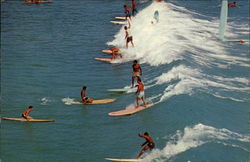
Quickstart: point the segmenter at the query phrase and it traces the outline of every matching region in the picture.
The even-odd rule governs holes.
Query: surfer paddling
[[[148,132],[143,133],[145,134],[138,134],[138,136],[146,139],[146,140],[142,145],[141,143],[141,147],[143,147],[143,148],[140,152],[138,156],[135,158],[139,159],[146,150],[150,149],[150,152],[155,146],[155,144],[152,138],[153,137],[150,137]],[[145,145],[147,146],[144,146]]]
[[[111,52],[112,57],[112,61],[113,60],[117,58],[117,56],[121,56],[119,57],[122,58],[122,55],[119,48],[110,48],[110,49],[112,53]]]
[[[93,99],[92,98],[86,97],[86,91],[87,87],[85,86],[83,86],[81,92],[81,96],[83,104],[87,104],[92,103]]]
[[[29,115],[32,110],[33,110],[33,106],[29,106],[28,109],[24,110],[21,115],[21,117],[27,120],[29,120],[34,119]]]
[[[131,43],[134,48],[133,38],[130,32],[131,25],[129,20],[128,22],[129,26],[128,27],[126,26],[124,27],[125,33],[126,44],[126,48],[128,48],[128,43],[131,42]]]
[[[140,102],[140,98],[142,100],[145,107],[146,107],[146,104],[144,90],[144,85],[139,77],[137,81],[138,85],[136,85],[137,87],[137,91],[134,93],[137,95],[136,98],[136,108],[139,107]]]
[[[142,75],[142,70],[140,64],[138,64],[137,60],[134,60],[133,62],[132,69],[133,67],[132,81],[132,87],[130,88],[134,88],[134,80],[136,76],[138,81],[139,78],[140,80],[140,75]]]
[[[229,2],[228,7],[237,7],[237,6],[236,2],[232,2],[234,3],[230,3]]]

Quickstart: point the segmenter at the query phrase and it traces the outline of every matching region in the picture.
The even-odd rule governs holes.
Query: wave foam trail
[[[168,86],[163,88],[164,91],[152,96],[160,96],[158,102],[164,101],[175,95],[186,94],[192,94],[195,89],[211,94],[218,98],[244,102],[248,99],[241,99],[242,93],[246,96],[245,93],[249,94],[249,83],[247,77],[234,77],[222,77],[221,74],[226,70],[232,67],[246,68],[250,66],[248,55],[243,52],[239,56],[227,51],[233,47],[219,41],[217,37],[219,24],[218,20],[208,20],[207,16],[194,12],[182,7],[166,2],[152,2],[151,4],[140,11],[136,16],[132,18],[130,31],[135,45],[134,49],[129,43],[129,48],[125,49],[125,35],[124,26],[116,33],[113,40],[106,44],[119,47],[124,55],[124,62],[136,59],[142,64],[145,63],[158,68],[163,65],[169,70],[167,72],[160,68],[156,70],[163,73],[159,76],[149,77],[145,82],[151,85],[146,85],[148,90],[155,85]],[[159,13],[159,22],[152,24],[154,13],[157,9]],[[234,28],[226,30],[229,34]],[[214,73],[219,72],[219,74],[210,74],[210,71]]]
[[[63,97],[62,102],[67,105],[71,105],[74,101],[74,99],[72,99],[68,97],[69,98],[64,98]]]
[[[250,136],[242,135],[238,133],[233,132],[224,128],[220,129],[219,129],[209,126],[204,125],[200,123],[192,127],[186,127],[185,126],[184,131],[177,131],[176,134],[170,137],[166,137],[163,139],[169,139],[169,141],[167,142],[165,147],[161,150],[157,149],[146,155],[143,159],[143,161],[165,161],[181,153],[193,148],[198,147],[202,145],[210,142],[214,142],[226,144],[228,140],[230,140],[248,143],[250,142]],[[241,148],[245,151],[249,152],[250,150],[244,147],[236,145],[237,144],[228,144],[229,146],[233,147],[237,147]]]
[[[189,11],[183,7],[179,7],[169,3],[163,2],[160,3],[154,2],[152,4],[141,11],[132,19],[131,24],[131,32],[134,42],[135,46],[133,49],[130,45],[128,49],[125,49],[125,33],[123,27],[120,30],[115,36],[115,38],[113,41],[106,43],[109,45],[113,45],[118,47],[122,50],[126,57],[140,59],[141,62],[147,63],[153,66],[157,66],[163,64],[170,63],[177,60],[182,60],[183,58],[182,54],[186,51],[190,51],[195,52],[199,55],[201,50],[210,52],[211,53],[224,53],[223,47],[220,44],[216,39],[210,39],[215,37],[214,33],[216,34],[218,32],[217,23],[212,23],[206,20],[196,18],[192,15],[198,15],[200,14]],[[158,10],[160,14],[159,19],[159,23],[150,24],[153,19],[153,15],[156,10]]]

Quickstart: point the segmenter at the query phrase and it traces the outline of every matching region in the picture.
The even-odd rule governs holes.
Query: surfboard
[[[159,21],[159,11],[157,9],[154,13],[154,18],[158,24]]]
[[[126,20],[126,17],[121,16],[117,16],[116,18],[115,16],[115,19]]]
[[[39,2],[23,2],[26,4],[34,4],[47,3],[52,3],[52,1],[41,1]]]
[[[108,113],[109,116],[118,116],[131,115],[144,110],[149,108],[155,105],[153,104],[147,104],[146,107],[142,106],[140,106],[136,108],[135,107],[130,109],[125,109],[113,112]]]
[[[42,119],[32,119],[28,120],[23,118],[12,118],[4,117],[1,119],[6,120],[18,121],[27,122],[53,122],[56,120]]]
[[[109,63],[111,63],[111,61],[114,61],[110,58],[95,58],[95,60],[101,61]]]
[[[138,162],[142,160],[138,159],[124,159],[110,158],[105,158],[105,160],[114,161],[127,162]]]
[[[118,25],[123,25],[128,23],[125,21],[109,21],[112,23]]]
[[[117,99],[111,98],[113,99],[107,99],[93,100],[93,102],[91,103],[85,104],[87,105],[101,104],[105,104],[108,103],[113,102]],[[82,101],[74,101],[76,102],[72,102],[72,104],[84,104]]]
[[[109,49],[100,50],[104,53],[111,54],[112,54],[112,51]],[[116,53],[121,54],[121,51],[120,50]]]
[[[136,92],[137,88],[137,87],[132,88],[128,87],[130,88],[115,89],[108,89],[108,91],[113,92],[125,92],[129,93]]]
[[[113,52],[109,49],[105,49],[101,51],[104,53],[112,54],[111,53]]]

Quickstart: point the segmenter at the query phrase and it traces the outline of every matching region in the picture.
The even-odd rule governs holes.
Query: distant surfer
[[[140,77],[142,74],[142,70],[140,65],[137,60],[134,60],[133,62],[132,69],[133,67],[132,81],[132,87],[131,88],[135,87],[134,86],[134,80],[136,76],[137,78],[137,80],[141,78]]]
[[[126,48],[128,48],[128,44],[130,41],[132,45],[134,48],[133,38],[130,32],[131,25],[128,19],[128,22],[129,26],[128,27],[126,26],[124,27],[125,33],[126,44]]]
[[[135,86],[137,86],[137,90],[135,94],[137,95],[136,100],[136,107],[139,107],[140,103],[140,98],[142,100],[145,107],[146,107],[146,104],[144,90],[144,85],[139,77],[137,81],[138,85]]]
[[[150,137],[148,132],[143,133],[145,134],[138,134],[138,136],[146,139],[146,140],[142,145],[141,143],[141,147],[144,146],[143,149],[141,150],[139,154],[136,158],[139,159],[146,150],[150,149],[150,152],[155,146],[155,144],[152,138],[153,137]],[[147,145],[145,146],[143,145]]]
[[[112,60],[116,59],[118,55],[119,56],[120,56],[121,59],[122,57],[122,55],[119,48],[112,47],[111,49],[110,47],[110,49],[112,53],[111,52],[112,58]]]
[[[230,3],[229,2],[228,7],[237,7],[237,6],[236,2],[232,2],[234,3]]]
[[[136,0],[132,0],[132,14],[134,17],[136,12],[137,14],[137,10],[136,7],[137,3]]]
[[[129,6],[125,5],[122,7],[124,7],[124,11],[126,19],[126,21],[128,17],[131,21],[131,13],[130,15],[131,8]]]
[[[93,99],[88,97],[86,97],[86,91],[87,87],[85,86],[83,86],[81,91],[81,95],[82,101],[84,104],[92,103]]]
[[[33,110],[33,106],[29,106],[28,109],[24,110],[21,115],[21,117],[28,120],[32,119],[33,118],[29,115],[32,110]]]

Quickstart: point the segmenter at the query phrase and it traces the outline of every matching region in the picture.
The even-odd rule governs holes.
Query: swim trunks
[[[137,97],[142,98],[144,95],[144,91],[139,92],[137,93]]]

